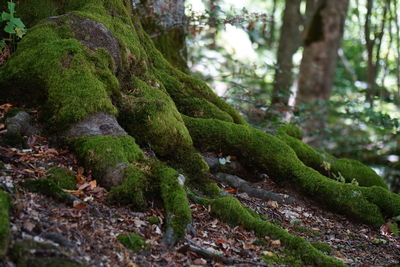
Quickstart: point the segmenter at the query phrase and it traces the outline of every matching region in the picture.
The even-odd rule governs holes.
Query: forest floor
[[[291,265],[290,261],[282,261],[288,255],[279,240],[272,240],[267,237],[260,239],[240,226],[232,227],[210,216],[208,207],[192,203],[193,226],[184,239],[173,248],[167,248],[161,244],[163,229],[163,210],[155,203],[150,203],[148,212],[136,212],[125,206],[121,207],[108,204],[106,200],[106,190],[98,185],[91,174],[78,165],[76,158],[70,151],[52,147],[46,138],[39,136],[29,137],[29,149],[21,149],[9,147],[0,147],[1,160],[5,163],[5,169],[0,171],[0,181],[10,192],[14,203],[11,215],[11,244],[20,239],[32,239],[38,242],[46,242],[58,247],[72,260],[92,266],[182,266],[197,265],[224,266],[229,265],[194,251],[188,247],[195,247],[221,254],[234,266],[249,266],[266,265],[264,260],[284,263]],[[253,186],[280,193],[284,193],[296,197],[296,203],[289,205],[284,205],[271,201],[265,201],[250,197],[229,187],[220,186],[226,191],[235,195],[245,205],[259,213],[265,214],[273,222],[280,225],[291,233],[302,237],[311,242],[323,242],[331,248],[321,247],[328,254],[351,266],[393,266],[400,263],[400,239],[389,232],[389,224],[378,229],[352,222],[342,216],[330,212],[286,187],[282,188],[268,179],[262,182]],[[84,201],[67,205],[40,194],[29,192],[18,186],[18,183],[27,179],[40,179],[44,177],[47,170],[55,166],[62,166],[75,172],[77,179],[77,190],[70,192]],[[151,248],[147,251],[135,253],[121,245],[116,238],[117,234],[135,232],[144,237]],[[157,217],[160,223],[152,224],[147,220],[152,217]],[[10,257],[5,262],[6,266],[14,266]]]

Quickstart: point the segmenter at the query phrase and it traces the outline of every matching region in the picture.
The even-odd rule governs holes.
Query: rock
[[[100,136],[108,135],[115,136],[123,135],[127,134],[123,128],[119,125],[115,117],[115,116],[100,112],[89,116],[82,121],[75,124],[67,131],[66,137],[69,138],[81,137]]]
[[[82,18],[72,14],[65,14],[67,15],[56,16],[48,18],[47,20],[57,23],[59,25],[68,24],[68,26],[72,28],[75,36],[74,37],[84,45],[92,50],[96,50],[102,48],[106,49],[112,57],[115,63],[116,67],[113,72],[116,72],[118,67],[121,65],[120,50],[118,41],[107,27],[101,23],[87,18]]]
[[[31,123],[31,117],[28,113],[24,111],[20,111],[14,116],[6,119],[6,122],[7,132],[13,134],[19,134],[23,136],[31,136],[38,133],[38,129],[34,127]]]

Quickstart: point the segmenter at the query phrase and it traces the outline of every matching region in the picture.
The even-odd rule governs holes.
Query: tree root
[[[210,199],[202,198],[192,194],[189,194],[190,198],[194,201],[200,204],[211,206],[211,213],[228,223],[235,225],[242,225],[246,230],[253,231],[259,236],[262,237],[268,236],[273,239],[278,239],[282,241],[283,245],[294,252],[305,264],[309,264],[315,266],[346,266],[343,263],[324,254],[315,248],[308,242],[300,237],[291,235],[285,230],[262,220],[251,210],[245,208],[236,198],[230,197],[222,197],[214,199]]]
[[[294,198],[287,195],[275,193],[274,192],[256,188],[252,187],[249,183],[237,176],[224,173],[216,173],[214,176],[215,179],[219,181],[227,184],[233,187],[237,188],[242,192],[246,192],[249,196],[268,201],[269,200],[275,201],[282,204],[290,204],[296,201]]]
[[[383,215],[392,216],[400,214],[400,196],[384,188],[370,187],[363,187],[337,182],[322,175],[315,170],[304,165],[293,150],[277,137],[247,126],[234,124],[211,119],[192,118],[184,116],[185,123],[194,141],[195,145],[203,151],[221,151],[229,155],[236,155],[247,163],[260,169],[276,180],[290,180],[297,186],[299,190],[326,205],[330,208],[346,215],[350,218],[369,224],[378,226],[384,223]],[[379,190],[380,196],[375,196],[376,190]]]
[[[232,258],[226,257],[217,252],[211,251],[190,240],[185,240],[188,244],[185,245],[178,249],[178,252],[184,253],[187,251],[191,251],[197,254],[210,259],[227,264],[251,264],[251,266],[269,266],[268,264],[261,262]]]

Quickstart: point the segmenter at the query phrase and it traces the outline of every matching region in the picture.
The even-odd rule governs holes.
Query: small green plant
[[[333,174],[333,175],[336,180],[337,181],[343,183],[347,182],[346,181],[342,174],[339,172],[337,173],[339,174]]]
[[[0,23],[6,23],[5,27],[4,28],[4,32],[8,33],[9,34],[9,38],[0,40],[0,51],[2,51],[6,44],[6,41],[8,41],[15,45],[18,37],[20,40],[27,31],[25,24],[24,24],[20,18],[15,17],[15,5],[17,5],[13,2],[11,1],[9,2],[8,3],[8,12],[4,11],[1,14],[0,19]]]

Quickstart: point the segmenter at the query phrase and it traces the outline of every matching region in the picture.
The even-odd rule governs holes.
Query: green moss
[[[292,124],[285,124],[277,128],[277,131],[278,135],[281,134],[286,134],[299,140],[302,140],[303,136],[303,134],[301,130],[296,126]]]
[[[11,200],[8,194],[0,190],[0,259],[2,259],[5,255],[7,251],[7,248],[9,240],[9,212]]]
[[[322,242],[310,242],[313,247],[324,253],[328,255],[332,252],[332,248],[327,244]]]
[[[124,163],[130,163],[142,160],[143,158],[143,154],[139,147],[137,146],[133,137],[126,135],[116,137],[110,136],[101,136],[77,138],[69,141],[71,146],[72,146],[81,162],[88,168],[92,170],[96,176],[103,174],[110,168],[114,168],[117,164]]]
[[[308,236],[309,237],[314,237],[320,235],[319,232],[318,232],[306,227],[298,225],[296,225],[293,227],[293,231],[300,233],[302,233]]]
[[[62,167],[51,167],[46,173],[47,177],[51,180],[55,182],[59,187],[63,189],[72,190],[76,189],[76,180],[75,176],[72,171]]]
[[[53,198],[58,201],[68,203],[72,203],[73,199],[72,200],[71,195],[63,191],[53,180],[46,178],[45,179],[29,180],[22,182],[22,186],[26,188],[28,190],[32,192],[39,193]]]
[[[384,180],[371,169],[360,162],[355,160],[347,159],[339,159],[332,163],[332,171],[336,173],[340,173],[345,177],[346,182],[350,182],[354,179],[356,179],[360,186],[378,186],[382,187],[386,189],[388,188]]]
[[[6,132],[1,136],[1,140],[0,144],[3,146],[17,147],[20,148],[26,148],[27,146],[26,140],[24,138],[20,133]]]
[[[5,118],[11,118],[18,114],[20,112],[25,111],[24,109],[17,107],[13,107],[11,108],[7,111],[7,112],[5,116]]]
[[[0,70],[0,88],[13,88],[12,92],[0,92],[0,97],[20,101],[34,105],[46,103],[44,107],[51,126],[61,128],[68,126],[71,122],[76,122],[95,112],[102,111],[112,114],[116,114],[116,110],[109,97],[113,90],[111,85],[98,77],[110,76],[108,80],[114,80],[109,63],[110,55],[100,52],[91,52],[77,40],[71,38],[71,34],[65,26],[59,27],[54,23],[47,22],[32,28],[19,44],[18,50],[12,58]]]
[[[31,253],[32,250],[36,250],[40,251],[47,250],[56,250],[60,249],[45,243],[39,243],[32,240],[27,239],[16,241],[11,250],[11,257],[15,264],[19,267],[51,267],[55,266],[66,267],[71,267],[86,266],[73,261],[67,257],[62,255],[56,256],[51,256],[44,254],[35,254]]]
[[[151,216],[147,218],[147,221],[151,224],[158,224],[160,223],[160,219],[158,217],[154,216]]]
[[[345,266],[341,262],[325,255],[313,247],[310,243],[299,237],[291,235],[286,231],[271,224],[263,221],[251,215],[240,203],[237,199],[231,197],[217,198],[211,202],[211,212],[219,217],[223,220],[235,225],[242,225],[245,229],[254,231],[258,235],[262,237],[264,236],[268,236],[272,239],[279,239],[287,249],[288,248],[293,252],[306,264],[310,264],[314,266]]]
[[[396,222],[392,222],[391,230],[392,234],[396,237],[400,236],[399,235],[398,223]]]
[[[306,165],[314,169],[327,176],[339,175],[339,173],[344,177],[347,183],[351,183],[354,178],[360,186],[371,186],[376,185],[387,189],[387,186],[383,179],[370,168],[359,162],[359,161],[347,159],[337,159],[324,151],[315,149],[308,145],[301,142],[298,138],[299,133],[292,129],[287,131],[287,127],[278,129],[278,137],[293,149],[300,160]],[[324,164],[328,163],[331,169],[327,169]]]
[[[122,184],[111,189],[108,195],[108,199],[111,203],[115,203],[127,205],[131,205],[137,210],[143,210],[147,207],[145,198],[144,197],[144,192],[146,189],[148,183],[146,175],[140,168],[132,164],[124,170],[124,176]]]
[[[132,250],[136,252],[141,252],[139,251],[147,250],[150,248],[148,244],[146,243],[144,238],[134,233],[131,233],[127,234],[121,234],[117,236],[118,241],[122,244],[127,248]]]
[[[219,151],[240,156],[251,166],[255,166],[277,180],[288,180],[295,184],[299,190],[325,205],[354,219],[369,224],[380,225],[384,222],[382,213],[386,215],[400,214],[400,203],[399,196],[383,188],[375,187],[360,187],[350,184],[345,184],[329,179],[313,169],[306,166],[298,158],[294,150],[278,138],[261,131],[247,126],[234,124],[216,120],[184,117],[185,124],[189,130],[195,145],[204,151]],[[380,196],[375,196],[378,189]]]
[[[187,225],[191,222],[191,213],[186,193],[182,185],[179,184],[178,178],[178,173],[174,169],[167,167],[162,166],[161,164],[156,164],[153,168],[153,176],[159,180],[160,186],[161,196],[164,203],[164,207],[167,214],[167,225],[173,228],[174,232],[175,238],[182,238],[185,234]]]

